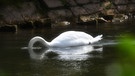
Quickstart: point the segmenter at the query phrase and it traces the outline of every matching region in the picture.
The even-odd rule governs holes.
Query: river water
[[[115,24],[109,23],[105,24],[93,25],[86,25],[88,26],[80,25],[72,25],[64,27],[56,27],[43,29],[29,30],[19,30],[18,32],[14,33],[4,32],[0,32],[0,76],[109,76],[108,73],[109,72],[107,68],[112,64],[117,62],[117,61],[119,57],[117,53],[118,49],[117,48],[117,43],[118,43],[117,39],[123,37],[124,32],[125,33],[130,33],[134,34],[135,30],[135,24],[134,20],[130,20],[123,23],[113,23]],[[27,48],[30,39],[35,36],[40,36],[44,38],[48,41],[50,41],[60,34],[61,33],[66,31],[70,31],[72,30],[79,31],[83,31],[95,37],[96,36],[100,34],[103,34],[103,40],[93,46],[89,45],[87,46],[83,46],[75,48],[61,49],[48,49],[52,51],[55,50],[66,51],[67,54],[63,53],[58,55],[54,55],[50,56],[51,54],[47,56],[44,52],[46,50],[40,50],[43,52],[39,54],[32,54]],[[88,52],[84,54],[79,54],[81,53],[85,52],[83,51]],[[78,54],[75,52],[80,53]]]

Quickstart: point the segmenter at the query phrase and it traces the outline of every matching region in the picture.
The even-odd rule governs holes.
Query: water
[[[117,42],[118,44],[117,38],[123,37],[122,33],[130,33],[134,34],[134,29],[135,27],[133,25],[135,24],[132,20],[127,22],[118,24],[104,24],[97,26],[90,25],[88,26],[82,26],[84,25],[76,26],[56,27],[44,29],[32,30],[21,30],[16,33],[11,33],[1,32],[0,35],[0,62],[0,76],[107,76],[108,74],[107,67],[114,63],[116,63],[119,57],[117,53],[118,49],[117,48]],[[42,53],[32,54],[26,49],[29,41],[31,38],[38,35],[44,38],[48,41],[50,41],[61,33],[68,30],[72,30],[83,31],[92,35],[92,36],[96,36],[100,34],[103,34],[103,40],[93,46],[87,45],[89,46],[82,46],[77,48],[57,49],[49,49],[50,51],[55,50],[67,50],[63,53],[59,52],[60,55],[51,54],[47,55],[43,52],[46,50],[41,50]],[[78,51],[82,51],[83,54],[77,54],[81,52]],[[75,54],[70,54],[68,51],[69,51]],[[76,51],[74,52],[71,51]]]

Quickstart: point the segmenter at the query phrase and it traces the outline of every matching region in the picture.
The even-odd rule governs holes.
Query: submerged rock
[[[128,16],[124,14],[116,14],[112,20],[112,22],[116,22],[114,23],[118,22],[122,22],[128,19]]]
[[[52,23],[52,27],[59,26],[66,26],[70,25],[70,22],[66,21],[59,21],[61,22],[57,22],[53,24]]]

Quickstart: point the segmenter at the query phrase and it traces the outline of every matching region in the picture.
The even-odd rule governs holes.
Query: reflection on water
[[[88,69],[89,65],[91,68],[93,64],[93,62],[89,61],[89,58],[94,59],[98,58],[101,59],[102,59],[102,58],[101,54],[96,55],[90,54],[93,50],[94,51],[101,53],[103,51],[103,47],[100,46],[100,47],[95,48],[91,45],[88,45],[84,46],[71,47],[65,48],[51,48],[46,50],[42,50],[41,53],[39,53],[33,52],[36,50],[29,50],[30,58],[32,58],[33,61],[31,67],[36,73],[32,74],[38,76],[42,75],[41,76],[43,75],[41,74],[45,75],[50,76],[48,75],[59,76],[81,76],[81,75],[83,76],[85,72],[89,72],[89,67]],[[50,52],[57,53],[58,55],[51,58],[48,58],[49,55],[46,55],[50,53]]]
[[[45,75],[50,76],[48,75],[59,76],[88,76],[92,75],[99,76],[105,76],[104,71],[106,65],[106,61],[103,57],[103,47],[109,45],[113,45],[117,43],[114,41],[103,40],[102,42],[96,43],[92,45],[80,46],[75,47],[61,48],[50,48],[45,50],[41,50],[41,53],[39,53],[33,52],[36,50],[29,50],[30,58],[32,58],[33,61],[31,67],[36,73],[31,74],[34,75],[40,76]],[[59,54],[50,58],[47,57],[50,55],[46,55],[50,53],[51,52]],[[96,54],[91,53],[93,52],[96,52]],[[99,62],[103,60],[103,63]]]
[[[90,52],[95,51],[100,51],[100,53],[103,49],[103,47],[96,48],[96,49],[91,45],[87,45],[85,46],[78,46],[74,47],[60,48],[51,48],[44,50],[40,49],[42,50],[40,52],[42,53],[36,53],[35,50],[31,49],[27,49],[29,50],[30,57],[33,59],[40,59],[47,58],[46,54],[51,53],[49,52],[54,53],[58,54],[57,58],[61,60],[61,59],[64,60],[85,60],[90,57],[89,54]]]

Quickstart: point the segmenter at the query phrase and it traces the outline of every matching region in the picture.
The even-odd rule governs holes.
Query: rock
[[[114,4],[109,1],[105,1],[107,2],[103,2],[100,10],[101,10],[101,14],[102,13],[105,15],[115,15],[116,11],[115,6],[114,8]]]
[[[116,14],[112,20],[112,22],[119,23],[117,22],[122,22],[128,19],[128,16],[124,14]]]
[[[88,4],[83,6],[85,10],[86,10],[88,14],[94,14],[98,12],[99,12],[100,6],[100,4]]]
[[[92,3],[99,3],[101,1],[99,0],[89,0],[91,4]]]
[[[77,0],[75,1],[79,4],[85,4],[89,3],[89,0]]]
[[[17,25],[3,25],[5,26],[0,26],[0,32],[17,32]]]
[[[115,15],[103,15],[99,17],[103,17],[105,20],[109,21],[113,21],[112,20],[114,16]]]
[[[103,23],[110,22],[106,20],[102,17],[97,17],[99,16],[95,14],[95,15],[81,16],[80,17],[77,22],[77,24],[81,25],[79,24],[84,25],[90,25],[88,24],[97,25],[99,23]]]
[[[64,6],[60,0],[44,0],[44,1],[47,5],[49,8],[54,8]]]
[[[117,8],[119,11],[119,12],[124,13],[125,12],[126,14],[127,10],[127,5],[118,5]]]
[[[16,7],[11,5],[4,7],[2,7],[2,11],[0,11],[0,15],[2,15],[4,21],[8,22],[11,21],[12,22],[17,21],[21,21],[25,20],[26,17],[30,19],[31,17],[31,19],[35,19],[35,17],[38,16],[36,15],[40,13],[34,13],[38,11],[34,4],[31,2],[24,2],[26,3],[22,3],[20,6]]]
[[[129,5],[128,6],[128,12],[135,12],[135,4],[131,4]]]
[[[65,0],[72,6],[76,6],[77,5],[75,1],[73,0]]]
[[[80,21],[85,22],[91,21],[96,19],[95,18],[99,17],[97,16],[99,15],[91,15],[87,16],[80,16],[79,20],[80,18]]]
[[[120,13],[126,13],[126,14],[130,13],[134,13],[135,11],[135,0],[32,0],[16,1],[19,2],[19,5],[14,3],[13,5],[12,2],[15,1],[17,0],[7,1],[6,1],[2,0],[5,2],[6,6],[2,5],[2,7],[0,7],[0,20],[5,21],[5,23],[12,24],[14,24],[14,22],[19,22],[17,23],[20,28],[32,28],[48,26],[50,27],[51,25],[50,21],[48,22],[45,21],[43,22],[37,19],[48,18],[50,18],[52,22],[59,21],[67,20],[70,21],[69,18],[73,18],[71,19],[74,20],[79,16],[86,15],[98,14],[101,13],[105,15],[110,15],[106,18],[104,17],[105,21],[106,20],[113,18],[110,16]],[[9,3],[10,5],[7,4]]]
[[[111,2],[109,1],[107,1],[103,3],[102,6],[102,7],[107,8],[107,7],[111,8]]]
[[[52,10],[48,12],[49,19],[50,18],[53,20],[57,20],[68,17],[71,17],[72,15],[71,11],[66,9],[61,9],[57,10]]]
[[[118,5],[119,4],[127,4],[128,2],[128,0],[114,0],[114,3]]]
[[[57,22],[53,24],[52,23],[52,27],[59,26],[66,26],[70,25],[70,22],[66,21],[60,21],[62,22]]]
[[[18,23],[18,28],[23,29],[30,29],[34,28],[33,21],[23,21]]]
[[[34,29],[38,28],[51,27],[51,19],[45,19],[47,18],[43,19],[33,20],[22,21],[24,22],[19,22],[18,27],[21,29],[32,29],[36,28]]]
[[[135,3],[135,0],[131,0],[131,3]]]
[[[106,15],[115,15],[115,10],[114,9],[110,9],[106,11]]]
[[[79,6],[75,7],[71,7],[71,9],[75,16],[84,15],[84,14],[88,14],[88,12],[82,7],[77,7]]]

